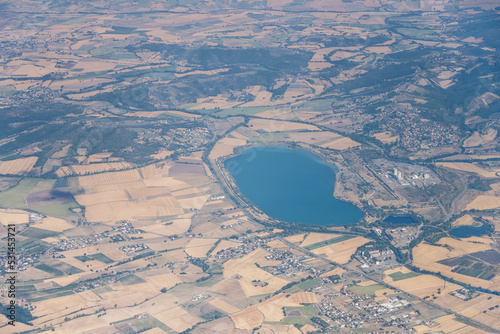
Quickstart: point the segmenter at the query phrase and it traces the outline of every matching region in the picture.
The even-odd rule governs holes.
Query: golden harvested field
[[[384,271],[385,276],[386,275],[389,275],[398,272],[402,272],[400,273],[406,274],[411,272],[411,270],[404,266],[400,266],[402,267],[399,267],[391,269]]]
[[[492,244],[493,245],[494,245],[494,241],[490,238],[486,237],[477,237],[473,236],[471,237],[465,238],[461,238],[462,241],[464,241],[476,243],[480,243],[488,245]]]
[[[278,325],[264,324],[261,328],[261,330],[257,333],[260,334],[301,334],[302,332],[293,325]],[[267,332],[263,331],[266,330]]]
[[[210,159],[214,160],[221,157],[232,154],[235,147],[240,146],[244,146],[248,142],[244,139],[230,138],[225,137],[227,138],[223,138],[216,143],[213,148],[209,156]]]
[[[378,301],[384,300],[388,300],[388,294],[390,297],[390,295],[395,293],[395,290],[388,288],[384,288],[386,289],[376,290],[375,293],[375,300]]]
[[[288,138],[285,138],[286,141],[304,142],[309,144],[313,144],[320,145],[326,142],[343,138],[342,136],[332,132],[320,131],[314,131],[312,132],[292,132],[288,134]]]
[[[441,161],[454,160],[481,160],[498,158],[500,157],[500,153],[495,153],[491,154],[480,154],[482,155],[474,154],[460,154],[449,156],[439,159],[437,159]]]
[[[317,330],[317,328],[309,324],[305,324],[307,325],[302,326],[300,329],[302,333],[306,333],[313,332]]]
[[[276,132],[295,131],[302,130],[317,131],[321,130],[315,126],[307,124],[286,121],[282,121],[263,119],[253,119],[248,123],[248,127],[254,130],[263,130],[267,132]]]
[[[452,224],[454,226],[463,226],[468,225],[466,226],[473,225],[474,221],[473,217],[467,214],[455,220]]]
[[[105,191],[96,193],[77,195],[74,196],[75,200],[81,205],[85,207],[103,203],[125,201],[129,200],[126,190],[112,190],[110,191]]]
[[[500,177],[499,175],[500,169],[496,169],[488,170],[473,163],[459,162],[437,162],[436,165],[457,170],[474,173],[486,178],[496,178]]]
[[[464,315],[472,317],[475,320],[490,326],[494,328],[498,328],[498,323],[500,315],[500,309],[495,306],[500,304],[500,299],[496,296],[489,296],[483,295],[479,297],[470,300],[475,302],[475,304],[462,312]],[[492,297],[492,299],[488,300],[489,297]],[[482,300],[478,299],[482,297]]]
[[[99,153],[93,154],[88,157],[88,163],[92,164],[93,163],[94,163],[104,162],[111,157],[112,153],[110,152],[103,152]]]
[[[183,209],[200,209],[208,199],[211,195],[203,195],[201,196],[178,199],[178,202]],[[192,194],[193,196],[200,193],[198,189],[194,189],[195,194]]]
[[[342,137],[342,138],[335,139],[332,141],[321,145],[319,146],[336,150],[343,150],[358,146],[360,145],[359,143],[351,139],[346,137]]]
[[[86,207],[85,215],[88,221],[92,222],[109,221],[123,220],[145,218],[150,218],[154,219],[160,217],[180,215],[184,212],[177,200],[173,196],[166,197],[157,198],[139,203],[129,202],[124,201],[118,202],[102,203]]]
[[[339,275],[341,278],[346,271],[345,269],[338,267],[330,271],[324,273],[319,276],[322,277],[326,277],[334,275]]]
[[[396,281],[393,281],[390,276],[385,276],[384,281],[397,288],[416,295],[422,298],[426,296],[430,296],[433,294],[437,295],[438,289],[441,289],[441,294],[446,294],[461,288],[459,285],[447,282],[444,285],[444,280],[432,275],[422,275],[410,278]]]
[[[182,181],[169,177],[163,177],[161,178],[147,178],[143,180],[142,181],[142,185],[143,184],[147,187],[152,187],[150,188],[159,187],[164,187],[171,191],[173,191],[181,189],[187,188],[190,186],[188,184]]]
[[[197,103],[196,105],[189,108],[187,109],[192,110],[214,109],[218,108],[221,109],[232,108],[242,103],[240,102],[235,102],[227,101],[227,98],[220,95],[216,95],[218,96],[211,96],[203,98],[197,98]]]
[[[176,307],[154,315],[154,317],[165,324],[169,327],[178,332],[182,332],[200,322],[202,320],[190,314],[180,307]]]
[[[56,331],[52,332],[47,332],[47,334],[53,333],[61,333],[59,334],[71,333],[98,332],[103,329],[107,330],[111,330],[112,326],[109,326],[109,321],[107,317],[100,317],[96,314],[90,314],[97,312],[97,307],[96,309],[79,312],[71,315],[75,317],[75,316],[86,315],[76,318],[71,320],[73,321],[65,322],[63,318],[57,320],[61,324],[58,328],[60,332],[56,329]],[[121,320],[120,318],[115,321]]]
[[[68,314],[80,310],[81,307],[86,308],[91,307],[97,305],[96,300],[88,300],[83,297],[88,295],[86,294],[79,293],[66,296],[48,299],[46,300],[35,302],[36,309],[31,312],[35,317],[39,317],[49,315],[52,319],[57,318],[59,312],[63,312],[63,314]]]
[[[287,240],[294,243],[299,243],[303,241],[306,235],[307,234],[298,234],[296,235],[291,236],[284,238]]]
[[[100,185],[131,182],[141,180],[141,176],[137,170],[126,170],[128,171],[113,172],[84,176],[79,176],[77,179],[79,186],[84,187]]]
[[[375,138],[385,144],[388,143],[390,144],[391,143],[395,142],[400,137],[396,135],[394,136],[389,132],[380,132],[380,133],[373,134]]]
[[[281,321],[285,315],[284,311],[284,307],[289,306],[300,306],[300,303],[297,302],[285,297],[285,294],[279,294],[257,305],[257,310],[261,312],[264,316],[264,321]]]
[[[454,239],[454,238],[445,237],[440,239],[437,243],[443,245],[447,245],[453,248],[453,250],[458,252],[452,254],[452,255],[459,254],[461,255],[476,252],[490,249],[490,247],[486,245],[473,242],[466,242],[468,241]]]
[[[376,284],[377,284],[376,282],[371,280],[366,280],[368,281],[363,281],[355,284],[358,286],[364,287],[369,286]]]
[[[224,264],[224,270],[223,274],[225,279],[230,279],[235,277],[239,277],[239,282],[243,290],[247,296],[252,296],[274,292],[288,283],[286,280],[276,277],[260,268],[255,264],[257,263],[261,266],[263,266],[280,263],[279,261],[270,261],[264,258],[270,254],[262,249],[256,249],[256,250],[238,259],[231,259]],[[251,281],[259,281],[263,283],[267,281],[268,285],[259,284]]]
[[[159,219],[184,214],[185,210],[200,209],[209,197],[204,186],[210,181],[205,173],[182,173],[182,166],[159,164],[154,164],[137,169],[74,177],[69,179],[71,188],[82,193],[74,196],[80,205],[85,206],[85,215],[88,221],[94,222],[130,219]],[[185,232],[184,224],[173,223],[172,226],[168,225],[144,227],[145,231],[167,235]],[[202,161],[196,160],[202,168]],[[171,174],[176,177],[169,176]]]
[[[319,302],[319,301],[315,294],[311,292],[297,292],[288,297],[288,299],[292,302],[300,304],[305,303],[315,303]]]
[[[219,68],[221,69],[207,70],[197,70],[189,72],[175,73],[173,74],[177,77],[182,77],[190,75],[212,75],[217,74],[222,72],[226,72],[230,69],[228,68]]]
[[[22,210],[14,209],[0,209],[0,223],[4,225],[13,224],[24,224],[29,222],[30,213]]]
[[[126,190],[119,190],[111,191],[116,194],[116,196],[120,197],[119,193],[124,193],[132,200],[144,200],[169,194],[171,192],[166,188],[161,187],[153,188],[146,188],[131,188]]]
[[[37,161],[39,157],[26,157],[28,158],[23,158],[7,161],[0,161],[0,174],[5,175],[24,175],[28,173],[33,167]]]
[[[267,244],[269,247],[274,248],[276,249],[290,247],[281,241],[279,240],[274,240],[267,243]]]
[[[44,280],[45,283],[49,282],[53,282],[61,286],[66,286],[70,284],[79,280],[83,273],[79,273],[81,274],[76,274],[65,276],[47,279]]]
[[[450,295],[445,295],[441,294],[437,300],[435,301],[437,304],[469,317],[475,317],[482,314],[485,309],[491,312],[488,313],[493,313],[494,316],[500,313],[498,309],[493,312],[492,311],[487,309],[500,303],[500,297],[496,296],[492,296],[487,294],[481,294],[478,296],[469,300],[465,301],[454,296]]]
[[[98,163],[87,165],[80,165],[66,166],[60,167],[56,172],[57,177],[64,177],[74,175],[84,175],[103,172],[108,171],[121,170],[131,168],[134,166],[130,163],[124,162],[114,162],[110,163]]]
[[[319,71],[329,67],[333,66],[333,64],[325,61],[310,61],[308,64],[308,68],[312,71]]]
[[[419,325],[413,328],[419,333],[441,332],[448,333],[457,333],[458,330],[465,329],[467,333],[487,333],[479,330],[475,331],[477,329],[464,324],[463,322],[457,321],[455,315],[448,315],[443,317],[432,320],[438,324],[435,326],[429,327],[425,325]]]
[[[226,313],[230,314],[235,313],[240,311],[240,309],[229,304],[225,302],[218,298],[214,298],[208,303],[215,307],[221,310]]]
[[[168,175],[168,172],[171,166],[169,165],[157,165],[153,164],[140,168],[139,171],[144,179],[156,178],[160,178]]]
[[[451,270],[455,267],[446,266],[437,262],[445,259],[449,259],[480,251],[490,250],[491,246],[481,243],[462,241],[450,238],[442,238],[438,243],[443,245],[447,245],[451,248],[445,247],[440,247],[422,243],[413,249],[414,265],[422,269],[434,272],[440,272],[447,276],[462,282],[486,288],[493,288],[499,284],[499,279],[497,275],[490,281],[485,280],[457,273]]]
[[[102,297],[101,304],[103,307],[110,308],[116,303],[118,308],[122,308],[126,307],[135,306],[135,304],[143,303],[147,298],[151,298],[158,295],[159,291],[155,289],[147,283],[141,284],[136,284],[128,286],[116,285],[113,286],[114,291],[101,293],[100,294],[101,299]]]
[[[477,131],[475,132],[468,138],[464,141],[463,146],[464,147],[468,148],[469,147],[475,147],[483,145],[490,142],[495,139],[496,135],[497,135],[497,131],[491,128],[489,128],[486,134],[481,134]]]
[[[185,233],[189,228],[191,223],[191,219],[175,219],[168,222],[163,221],[163,222],[158,223],[146,226],[140,228],[148,232],[167,236]],[[165,223],[173,223],[167,225]]]
[[[43,229],[57,232],[61,232],[68,229],[74,228],[75,226],[67,222],[66,220],[52,217],[45,217],[47,218],[43,218],[42,222],[39,224],[32,225],[35,227]]]
[[[155,154],[149,155],[153,158],[158,160],[162,160],[168,157],[174,153],[174,151],[171,151],[162,149]]]
[[[241,329],[252,330],[252,329],[260,327],[264,319],[264,317],[261,312],[257,310],[257,306],[253,305],[255,306],[250,306],[239,312],[231,315],[230,316],[234,323],[236,328]]]
[[[354,254],[357,248],[365,244],[371,240],[361,237],[357,237],[352,239],[351,239],[337,243],[312,250],[315,254],[322,255],[326,256],[329,260],[337,262],[341,264],[348,263],[352,254]]]
[[[79,62],[72,68],[74,70],[81,69],[81,73],[95,72],[102,71],[107,71],[111,70],[115,68],[117,64],[110,62],[104,61],[83,61],[83,60]]]
[[[155,289],[159,291],[163,288],[165,288],[169,289],[174,286],[178,284],[181,284],[182,282],[175,274],[171,273],[166,273],[168,274],[164,274],[152,276],[144,275],[143,279],[144,279],[150,283],[153,287]]]
[[[256,114],[257,117],[264,118],[271,118],[284,120],[288,120],[293,119],[295,118],[293,113],[292,113],[290,108],[282,107],[273,107],[275,108],[271,109]]]
[[[137,111],[139,112],[127,113],[126,112],[125,116],[135,117],[152,118],[158,117],[160,115],[166,112],[164,111]]]
[[[338,234],[328,233],[317,233],[313,232],[308,235],[300,245],[301,247],[305,247],[313,244],[332,239],[342,236]]]
[[[185,247],[185,252],[189,255],[193,257],[198,257],[198,258],[206,256],[208,251],[209,251],[218,239],[195,238],[194,238],[189,241],[189,242]]]
[[[480,195],[477,197],[471,202],[466,206],[465,210],[473,210],[471,209],[480,210],[487,210],[494,209],[500,207],[500,197],[483,195]]]
[[[184,111],[172,110],[167,110],[166,113],[174,115],[183,117],[196,118],[202,117],[202,115],[192,113],[182,112]]]

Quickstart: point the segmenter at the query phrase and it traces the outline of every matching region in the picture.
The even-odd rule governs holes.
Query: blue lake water
[[[286,222],[319,225],[341,225],[356,222],[363,218],[364,214],[358,207],[352,204],[338,199],[333,196],[336,168],[333,164],[328,164],[318,156],[304,149],[291,149],[281,146],[264,146],[246,149],[238,156],[225,160],[225,166],[234,178],[241,193],[269,216]]]
[[[481,236],[487,234],[489,230],[489,226],[486,224],[484,224],[480,226],[459,226],[455,228],[453,228],[450,232],[451,235],[458,238],[467,238],[473,236]]]
[[[384,222],[397,225],[409,225],[418,223],[412,218],[407,216],[390,216],[385,219],[384,218]]]

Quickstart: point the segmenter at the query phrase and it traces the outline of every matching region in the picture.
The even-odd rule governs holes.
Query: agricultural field
[[[433,272],[440,272],[444,275],[465,283],[493,290],[498,290],[498,280],[495,257],[496,253],[489,244],[492,242],[487,239],[480,241],[460,241],[449,238],[442,238],[437,245],[420,244],[413,250],[414,260],[414,264],[418,267]],[[491,257],[490,262],[486,261]],[[490,252],[493,256],[488,255]]]
[[[477,164],[464,162],[440,162],[435,164],[436,165],[457,170],[476,174],[486,178],[498,178],[499,176],[500,168],[487,169]]]
[[[33,167],[36,163],[38,159],[37,157],[29,157],[7,161],[0,161],[0,175],[25,175],[30,172]]]
[[[359,247],[369,242],[370,240],[363,237],[348,238],[342,237],[338,237],[344,240],[335,243],[324,246],[320,246],[312,250],[315,254],[324,256],[330,260],[336,262],[343,264],[348,263],[352,256],[356,251]]]
[[[498,139],[499,70],[498,5],[495,1],[348,1],[332,0],[206,1],[72,2],[64,1],[40,2],[22,1],[0,3],[0,257],[1,276],[8,276],[13,224],[15,228],[17,320],[15,328],[9,324],[5,306],[12,302],[5,289],[0,291],[0,333],[207,333],[268,334],[402,332],[482,333],[499,328],[499,260],[498,243],[500,197]],[[292,224],[266,214],[246,199],[224,167],[224,161],[249,147],[276,145],[309,150],[333,167],[335,184],[326,194],[355,205],[364,213],[358,222],[341,225]],[[480,237],[453,238],[453,227],[487,225],[495,227]],[[411,217],[416,225],[392,226],[387,217]],[[321,203],[304,200],[300,209],[309,214]]]

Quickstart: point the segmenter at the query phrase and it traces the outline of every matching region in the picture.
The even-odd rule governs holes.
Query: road
[[[316,254],[301,247],[289,241],[282,237],[279,237],[278,239],[289,246],[296,249],[301,251],[311,256],[322,260],[334,265],[340,267],[349,272],[356,273],[356,274],[385,286],[394,290],[400,293],[410,297],[421,301],[433,307],[437,308],[469,322],[484,330],[495,333],[500,333],[500,330],[493,328],[456,312],[450,309],[441,306],[422,298],[390,285],[382,280],[371,276],[365,273],[335,262],[328,259],[320,255]]]

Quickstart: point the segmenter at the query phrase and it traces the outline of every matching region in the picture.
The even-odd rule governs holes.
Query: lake
[[[383,221],[391,224],[400,225],[409,225],[418,223],[411,217],[407,216],[389,216]]]
[[[356,222],[363,218],[364,214],[358,207],[352,204],[338,199],[333,196],[335,182],[336,166],[327,163],[320,157],[309,151],[302,149],[292,149],[282,146],[260,146],[245,150],[238,156],[226,160],[224,164],[233,177],[241,193],[249,200],[269,216],[289,223],[302,223],[316,225],[342,225]]]
[[[473,236],[480,236],[484,235],[488,233],[490,228],[487,224],[483,224],[480,226],[459,226],[455,228],[453,228],[450,232],[451,235],[458,238],[467,238]]]

